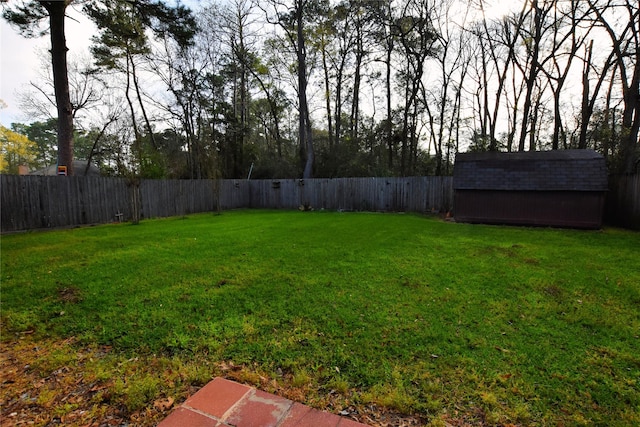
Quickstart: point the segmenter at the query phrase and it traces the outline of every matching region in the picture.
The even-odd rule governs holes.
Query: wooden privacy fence
[[[294,209],[303,206],[309,206],[315,209],[354,211],[407,211],[411,212],[450,211],[453,206],[453,196],[452,177],[417,177],[395,178],[373,178],[351,178],[296,180],[269,180],[249,181],[250,200],[249,205],[256,208]]]
[[[605,212],[605,221],[610,224],[638,230],[640,230],[640,173],[633,175],[613,175],[609,177],[609,192],[607,196]]]
[[[26,176],[0,175],[1,232],[103,223],[131,220],[137,212],[144,218],[179,216],[193,213],[242,208],[296,209],[300,206],[309,206],[315,209],[358,211],[386,211],[439,212],[453,210],[452,177],[364,178],[255,180],[142,180],[135,182],[121,178],[88,177]]]

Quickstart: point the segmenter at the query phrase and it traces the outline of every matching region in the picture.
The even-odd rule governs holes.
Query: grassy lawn
[[[44,379],[66,365],[82,370],[101,392],[93,394],[94,405],[116,405],[129,414],[142,413],[161,397],[181,398],[214,375],[225,375],[302,400],[311,405],[336,412],[348,405],[356,415],[373,406],[416,417],[425,424],[544,425],[640,425],[640,234],[614,229],[587,231],[486,226],[451,223],[416,215],[388,214],[262,211],[235,211],[145,222],[1,236],[2,345],[5,349],[47,344],[52,350],[29,365]]]

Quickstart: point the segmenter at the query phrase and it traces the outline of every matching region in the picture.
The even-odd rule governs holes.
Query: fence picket
[[[629,228],[640,230],[640,173],[633,175],[614,175],[609,177],[610,190],[607,196],[605,207],[605,220],[609,223]]]

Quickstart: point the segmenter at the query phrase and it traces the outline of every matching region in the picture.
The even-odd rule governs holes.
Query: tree
[[[297,91],[298,99],[298,130],[300,153],[300,157],[304,165],[302,178],[312,178],[315,158],[310,110],[307,92],[308,81],[307,44],[305,31],[308,17],[314,4],[312,0],[294,0],[288,4],[277,0],[270,0],[271,5],[274,9],[276,17],[266,17],[270,23],[278,26],[283,30],[296,58]]]
[[[42,1],[32,1],[27,2],[22,1],[16,6],[10,6],[3,10],[3,17],[10,23],[18,27],[24,36],[33,37],[44,34],[47,30],[39,30],[41,23],[48,18],[48,27],[51,43],[51,56],[55,96],[58,119],[58,166],[66,166],[68,175],[73,175],[73,110],[70,97],[67,63],[67,50],[65,34],[65,14],[68,6],[74,0]]]
[[[324,98],[327,117],[327,122],[329,149],[332,150],[334,143],[338,143],[338,138],[334,136],[334,122],[332,114],[331,99],[332,90],[331,81],[331,69],[329,65],[334,55],[331,41],[345,32],[338,33],[338,20],[336,15],[344,10],[344,4],[339,4],[332,8],[323,8],[320,22],[316,29],[315,37],[313,41],[316,49],[320,52],[322,67],[324,78]],[[340,69],[336,71],[336,76],[343,76]]]
[[[173,133],[183,136],[186,159],[186,169],[181,177],[194,179],[217,178],[224,176],[221,159],[227,131],[232,106],[228,101],[226,89],[228,74],[227,62],[232,55],[224,32],[220,30],[220,25],[224,21],[222,8],[214,2],[199,11],[197,15],[197,26],[199,30],[194,36],[191,43],[185,45],[170,34],[166,33],[158,37],[158,48],[146,57],[151,70],[167,88],[170,98],[166,103],[161,100],[155,104],[158,109],[165,111],[164,121],[170,124]]]
[[[428,99],[423,99],[426,105],[435,104],[435,117],[429,119],[431,133],[435,140],[434,146],[436,153],[436,175],[441,175],[449,162],[450,152],[450,145],[453,135],[453,130],[457,125],[459,115],[461,96],[461,90],[470,60],[465,49],[466,41],[466,33],[461,31],[455,31],[455,27],[462,24],[455,22],[452,10],[453,2],[449,0],[440,3],[432,18],[436,38],[434,52],[434,58],[438,66],[438,77],[434,84],[432,89],[427,91]],[[445,163],[444,150],[447,154]],[[462,20],[466,20],[466,16],[462,16]],[[429,114],[432,108],[428,108]]]
[[[554,118],[552,142],[552,150],[560,149],[560,141],[566,148],[566,133],[563,125],[561,112],[562,108],[561,101],[562,90],[567,80],[572,63],[589,33],[589,28],[580,35],[579,26],[583,20],[583,13],[580,9],[578,1],[572,0],[568,5],[568,9],[562,9],[562,4],[557,4],[553,11],[553,22],[549,56],[551,60],[551,72],[545,68],[542,70],[548,78],[554,101]],[[560,49],[568,42],[565,52]]]
[[[75,56],[68,59],[68,78],[74,128],[82,127],[82,118],[91,112],[104,106],[104,95],[103,91],[105,84],[101,75],[92,63],[92,59],[88,56]],[[54,80],[51,71],[50,52],[39,52],[41,62],[35,79],[30,81],[27,89],[18,93],[21,108],[31,120],[46,120],[53,119],[57,122]]]
[[[432,10],[433,6],[424,1],[414,0],[406,0],[400,17],[396,19],[394,26],[406,60],[403,71],[400,76],[399,82],[401,86],[405,88],[401,137],[402,146],[401,150],[400,173],[404,175],[413,173],[413,162],[417,157],[418,135],[418,116],[420,111],[418,95],[423,88],[423,80],[426,59],[434,54],[433,47],[437,37],[431,21]],[[424,108],[428,108],[428,104],[424,104]]]
[[[540,53],[543,35],[546,28],[546,18],[553,7],[552,1],[548,3],[543,1],[541,6],[539,0],[532,0],[531,5],[533,12],[531,19],[531,26],[521,33],[521,35],[526,54],[523,58],[515,56],[515,63],[522,73],[524,80],[525,93],[518,147],[518,151],[525,151],[526,138],[528,134],[535,135],[535,133],[530,127],[536,124],[531,115],[537,78],[542,68]],[[526,14],[531,15],[531,9]],[[536,149],[530,145],[530,150]]]
[[[395,147],[393,135],[393,120],[392,97],[392,57],[396,43],[397,33],[394,24],[391,1],[385,1],[379,9],[378,19],[381,29],[379,41],[381,42],[384,48],[385,80],[386,110],[386,121],[385,125],[387,144],[387,158],[389,170],[392,170]]]
[[[248,0],[235,0],[222,12],[222,30],[225,35],[226,42],[230,49],[228,68],[232,83],[232,92],[233,125],[230,129],[232,133],[224,148],[228,151],[232,176],[239,177],[244,174],[245,148],[250,132],[250,92],[249,87],[251,75],[256,75],[253,69],[255,62],[252,52],[253,42],[249,29],[252,23],[252,9]]]
[[[35,165],[37,147],[34,141],[29,140],[27,136],[14,132],[4,126],[0,126],[0,173],[15,174],[19,174],[19,167],[23,165],[31,166]]]
[[[351,3],[353,26],[355,30],[354,37],[354,72],[352,96],[352,105],[349,123],[351,140],[357,140],[359,133],[360,97],[362,82],[364,63],[369,53],[365,48],[365,38],[368,34],[372,16],[371,10],[368,6],[369,1],[357,0],[352,0]]]
[[[44,168],[56,164],[57,160],[57,119],[52,118],[44,122],[36,121],[27,125],[16,123],[12,124],[12,130],[17,133],[24,135],[36,144],[35,163],[35,168]]]
[[[595,105],[598,100],[598,96],[608,74],[608,71],[613,64],[612,60],[615,54],[613,50],[605,61],[601,69],[596,69],[593,58],[593,38],[585,48],[585,55],[583,59],[582,84],[582,91],[580,111],[578,149],[586,149],[588,146],[589,136],[588,138],[590,120],[595,110]],[[594,89],[591,91],[591,79],[590,75],[592,70],[596,70],[597,78]],[[607,157],[606,149],[603,154]]]
[[[640,143],[639,139],[640,127],[640,6],[636,0],[609,0],[605,2],[594,0],[587,0],[591,10],[595,16],[597,24],[604,29],[610,40],[615,65],[620,76],[620,81],[624,106],[622,117],[621,142],[622,146],[619,172],[632,173],[636,170],[640,161]]]
[[[141,173],[145,164],[145,152],[143,136],[138,127],[136,112],[130,92],[132,88],[146,128],[146,136],[150,139],[152,151],[159,148],[143,98],[138,69],[138,60],[151,52],[148,31],[157,36],[169,36],[176,40],[180,46],[188,46],[191,42],[197,27],[190,10],[181,5],[172,8],[157,0],[140,0],[136,1],[118,0],[102,0],[98,2],[90,2],[84,5],[85,12],[96,24],[100,32],[93,40],[92,52],[98,65],[107,69],[120,71],[124,74],[126,81],[124,93],[131,115],[131,123],[134,133],[135,148]]]
[[[478,94],[480,115],[481,117],[480,136],[487,135],[489,142],[488,151],[498,151],[497,132],[497,126],[502,99],[507,83],[508,72],[514,64],[514,55],[526,14],[526,5],[523,1],[523,8],[521,12],[510,16],[506,16],[494,21],[490,21],[484,15],[484,0],[479,0],[479,5],[482,16],[481,23],[471,31],[477,38],[477,42],[481,55],[477,58],[480,62],[479,90],[483,91],[482,95]],[[491,106],[489,93],[492,87],[495,87],[495,96]],[[479,138],[478,134],[474,131],[473,138]],[[491,75],[495,76],[492,80]]]

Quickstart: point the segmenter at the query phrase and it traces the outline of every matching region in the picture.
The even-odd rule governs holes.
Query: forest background
[[[534,0],[517,2],[409,0],[385,1],[283,0],[255,1],[247,0],[170,2],[155,0],[64,0],[66,10],[92,22],[90,53],[70,52],[68,66],[70,109],[73,131],[65,141],[74,158],[96,163],[105,175],[151,178],[248,178],[450,175],[455,154],[464,151],[510,151],[591,148],[604,154],[611,173],[635,173],[640,152],[640,4],[631,0]],[[42,51],[41,75],[20,91],[18,99],[27,119],[2,130],[4,172],[15,173],[20,163],[36,169],[60,163],[60,125],[50,53]],[[3,5],[3,17],[29,37],[48,31],[46,2],[16,0]],[[26,135],[16,144],[21,150],[10,148],[17,135]]]

